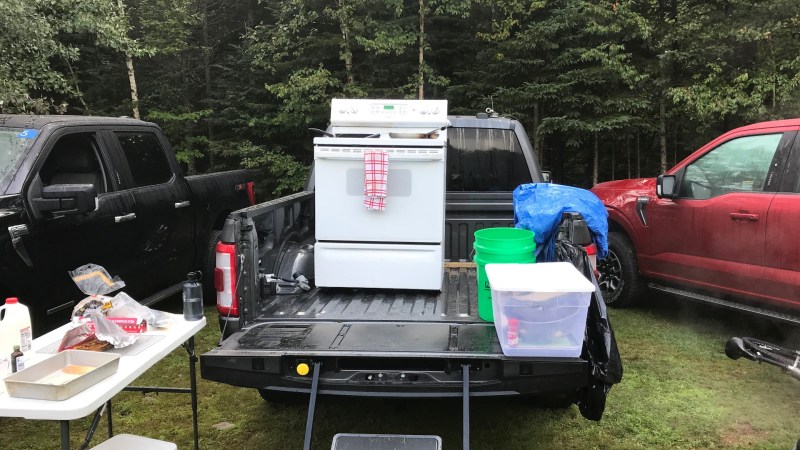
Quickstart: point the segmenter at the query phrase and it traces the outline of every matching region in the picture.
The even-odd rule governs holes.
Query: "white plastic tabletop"
[[[28,419],[51,420],[70,420],[82,418],[92,413],[146,371],[203,328],[206,323],[206,318],[196,321],[185,321],[182,315],[170,314],[173,318],[172,324],[164,329],[148,328],[146,335],[164,335],[151,345],[134,356],[122,356],[116,373],[93,386],[65,400],[57,401],[17,398],[8,397],[4,383],[0,384],[0,417],[19,417]],[[40,350],[51,347],[54,342],[60,342],[65,332],[69,329],[71,325],[65,325],[34,340],[31,351],[26,353],[26,367],[53,355],[48,353],[36,353]]]

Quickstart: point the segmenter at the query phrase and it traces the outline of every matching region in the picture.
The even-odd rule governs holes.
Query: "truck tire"
[[[204,261],[202,282],[203,284],[203,290],[204,306],[212,306],[216,304],[216,289],[214,283],[214,271],[216,264],[216,246],[220,238],[222,231],[220,230],[212,230],[209,236],[209,240],[206,251]]]
[[[637,259],[634,248],[627,236],[620,232],[608,232],[609,255],[603,260],[598,261],[598,270],[600,274],[598,282],[606,304],[612,307],[624,307],[633,306],[639,302],[644,290],[643,283],[639,276]]]

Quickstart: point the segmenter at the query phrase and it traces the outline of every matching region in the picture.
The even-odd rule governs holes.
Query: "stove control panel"
[[[331,105],[331,126],[340,126],[423,127],[439,127],[447,125],[447,100],[408,100],[400,99],[396,100],[356,99],[333,99]]]

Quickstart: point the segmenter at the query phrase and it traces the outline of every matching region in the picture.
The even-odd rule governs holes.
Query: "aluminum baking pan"
[[[77,350],[65,350],[5,378],[5,383],[9,396],[14,397],[48,400],[63,400],[83,391],[98,382],[116,373],[119,363],[120,354]]]

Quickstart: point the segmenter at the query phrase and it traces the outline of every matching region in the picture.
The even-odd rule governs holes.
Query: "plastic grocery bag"
[[[560,240],[555,243],[555,252],[557,261],[569,261],[590,280],[594,283],[595,291],[592,295],[588,311],[586,329],[581,357],[589,362],[590,374],[590,381],[588,386],[580,390],[578,403],[579,409],[584,417],[591,420],[600,420],[604,412],[606,397],[613,384],[621,382],[623,374],[623,367],[612,327],[607,314],[606,306],[586,252],[579,246],[565,240]]]
[[[537,262],[555,261],[555,243],[558,226],[564,212],[577,212],[581,214],[590,230],[598,250],[598,258],[604,259],[608,252],[607,235],[608,231],[607,212],[602,202],[591,192],[585,189],[549,183],[520,184],[513,192],[514,213],[515,227],[529,229],[535,233]]]
[[[145,320],[147,324],[158,328],[168,326],[171,321],[171,316],[164,312],[152,309],[139,303],[124,292],[121,292],[111,299],[112,306],[107,312],[108,317],[136,318]]]
[[[117,276],[112,278],[103,267],[95,264],[87,264],[69,272],[69,273],[75,283],[82,292],[87,295],[105,295],[125,287],[125,283]]]

